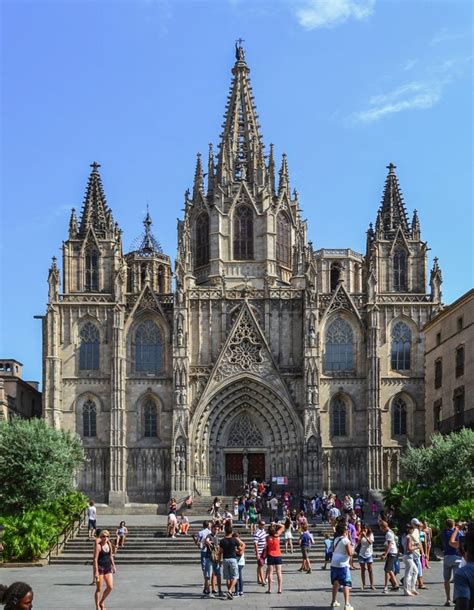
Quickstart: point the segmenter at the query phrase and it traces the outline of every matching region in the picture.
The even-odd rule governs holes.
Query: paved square
[[[115,581],[115,587],[107,603],[107,610],[119,610],[178,608],[188,607],[205,608],[224,606],[234,608],[299,608],[321,610],[329,608],[330,600],[329,571],[323,571],[315,564],[313,573],[309,575],[298,573],[295,566],[284,566],[283,595],[266,595],[262,587],[256,585],[254,564],[246,566],[244,573],[244,597],[231,601],[202,598],[201,574],[196,553],[196,566],[176,566],[167,565],[119,566]],[[89,610],[95,608],[93,598],[94,588],[89,585],[92,575],[92,566],[47,566],[42,568],[0,569],[0,582],[4,584],[23,579],[33,587],[35,595],[34,610],[73,609]],[[375,567],[375,580],[378,591],[360,592],[360,572],[352,572],[354,587],[351,600],[355,610],[374,610],[380,608],[393,608],[399,610],[407,608],[421,609],[432,608],[439,609],[443,607],[442,562],[433,562],[431,569],[426,572],[426,583],[429,588],[413,600],[398,593],[383,594],[381,586],[383,579],[382,564],[380,560]],[[339,599],[343,608],[341,593]]]

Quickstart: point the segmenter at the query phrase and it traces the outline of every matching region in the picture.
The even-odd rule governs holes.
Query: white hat
[[[417,518],[413,518],[411,521],[411,524],[416,526],[420,526],[421,524],[421,523]]]

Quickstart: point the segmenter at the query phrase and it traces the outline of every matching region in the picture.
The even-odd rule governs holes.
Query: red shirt
[[[280,541],[280,537],[278,536],[268,536],[267,541],[267,554],[268,556],[277,557],[281,556]]]

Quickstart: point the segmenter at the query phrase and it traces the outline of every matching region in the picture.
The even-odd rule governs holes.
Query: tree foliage
[[[400,461],[407,480],[416,484],[428,487],[442,487],[449,491],[449,499],[455,501],[474,496],[474,430],[464,428],[459,432],[454,432],[448,435],[435,434],[431,440],[431,446],[417,448],[410,445]]]
[[[44,503],[52,502],[73,491],[74,473],[84,462],[84,453],[80,441],[67,432],[54,429],[41,419],[26,420],[17,418],[7,422],[0,422],[0,504],[3,514],[12,513],[22,513]]]

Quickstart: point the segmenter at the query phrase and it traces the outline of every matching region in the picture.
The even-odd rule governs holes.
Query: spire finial
[[[395,174],[395,170],[397,166],[391,162],[385,167],[389,170],[389,174]]]
[[[235,56],[237,61],[245,61],[245,53],[242,44],[245,40],[241,38],[240,38],[235,41]]]
[[[94,173],[98,173],[98,170],[101,166],[101,164],[95,161],[93,161],[90,165]]]

